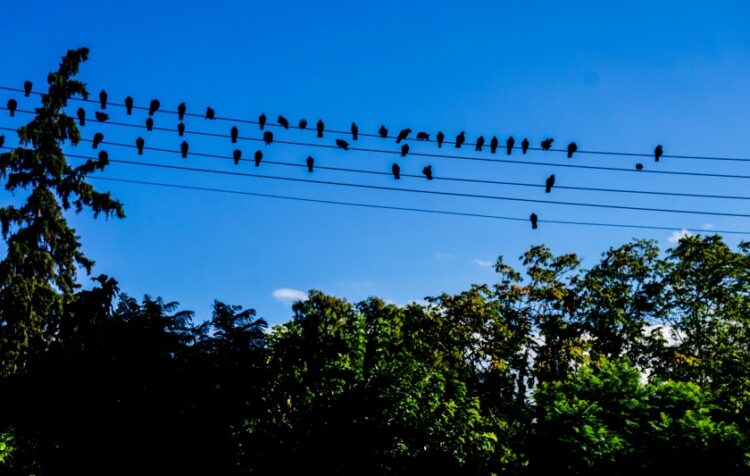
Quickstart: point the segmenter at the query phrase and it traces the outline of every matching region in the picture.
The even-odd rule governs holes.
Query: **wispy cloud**
[[[434,253],[434,259],[439,263],[445,263],[454,259],[454,255],[451,254],[446,252],[438,251]]]
[[[692,236],[694,235],[688,231],[689,230],[683,229],[681,230],[673,232],[667,239],[669,243],[678,243],[682,238]]]
[[[714,228],[714,224],[708,223],[704,224],[700,227],[704,230],[710,230]]]
[[[495,267],[493,262],[489,260],[476,259],[472,262],[476,265],[483,268],[491,268]]]
[[[282,302],[303,301],[307,300],[307,295],[304,291],[288,288],[281,288],[274,290],[272,294],[274,298]]]

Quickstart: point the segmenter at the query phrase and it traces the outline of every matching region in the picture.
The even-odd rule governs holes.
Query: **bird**
[[[214,120],[215,118],[215,111],[213,108],[209,107],[206,108],[205,118],[210,120]]]
[[[257,150],[254,155],[255,166],[258,167],[263,157],[263,155],[262,151],[258,150]]]
[[[155,112],[159,109],[160,105],[160,103],[158,99],[152,99],[149,106],[149,116],[153,116]]]
[[[439,131],[436,136],[437,140],[438,148],[441,148],[444,141],[445,137],[444,133],[441,131]]]
[[[238,165],[240,160],[241,160],[241,151],[238,149],[237,149],[233,151],[233,156],[234,164],[237,165]]]
[[[308,156],[306,160],[306,164],[307,166],[308,172],[312,173],[313,172],[314,160],[311,156]]]
[[[97,121],[103,122],[109,119],[109,115],[105,113],[100,111],[96,111],[95,113],[95,117]]]
[[[425,132],[421,131],[423,132],[418,132],[416,138],[418,139],[416,140],[429,141],[430,139],[430,135],[426,132]]]
[[[537,221],[538,223],[538,218],[536,214],[534,213],[532,213],[529,218],[531,223],[532,229],[536,229],[538,228]]]
[[[278,124],[282,126],[283,128],[288,129],[289,127],[289,122],[284,116],[280,115],[279,115],[277,119]]]
[[[5,136],[4,135],[0,135],[0,147],[1,149],[4,145]]]
[[[356,141],[358,138],[358,127],[356,123],[352,122],[351,127],[352,140]]]
[[[108,94],[105,90],[101,90],[99,94],[99,98],[101,109],[106,109],[107,103]]]
[[[482,148],[485,142],[485,140],[483,136],[480,136],[477,140],[475,146],[475,151],[479,151],[480,153],[482,150]]]
[[[85,126],[86,117],[86,113],[84,109],[80,107],[77,111],[77,118],[78,116],[80,126]]]
[[[554,142],[554,139],[550,138],[547,138],[541,142],[541,148],[546,151],[550,150],[553,142]]]
[[[636,163],[635,168],[640,171],[641,169],[642,171],[644,167],[642,163]]]
[[[143,155],[143,151],[145,143],[144,139],[142,137],[138,137],[136,140],[136,146],[138,150],[138,155]]]
[[[526,154],[530,144],[527,138],[524,138],[521,145],[522,145],[522,154]]]
[[[455,142],[455,146],[456,148],[460,148],[465,142],[465,132],[463,131],[456,137]]]
[[[391,168],[394,179],[399,180],[400,178],[400,166],[399,168],[398,164],[394,163]]]
[[[546,179],[545,188],[545,192],[549,194],[551,190],[555,183],[555,175],[553,174]]]
[[[515,142],[514,138],[511,136],[507,139],[506,143],[506,147],[507,155],[511,155]]]
[[[238,135],[238,129],[236,126],[232,126],[230,133],[232,143],[237,143]]]
[[[126,113],[126,114],[131,116],[134,103],[133,97],[129,96],[128,95],[125,99]],[[179,119],[182,120],[182,118]]]
[[[340,148],[345,149],[343,150],[348,150],[349,144],[344,140],[340,139],[336,139],[336,145]]]
[[[492,154],[495,154],[498,146],[499,144],[499,142],[496,136],[493,136],[490,143],[490,149]]]
[[[181,137],[184,135],[185,127],[184,123],[180,122],[177,127],[179,136]]]
[[[93,149],[97,149],[99,144],[104,140],[104,136],[102,133],[98,132],[94,135],[92,142],[92,147]]]
[[[663,149],[662,145],[657,145],[655,149],[654,148],[654,153],[655,161],[658,163],[663,154]]]
[[[322,138],[323,137],[324,127],[324,122],[320,118],[317,122],[316,126],[317,132],[317,136],[318,138]]]
[[[178,119],[183,122],[186,111],[186,104],[185,102],[181,102],[178,106]]]
[[[259,116],[258,121],[258,123],[261,131],[262,130],[263,130],[265,126],[267,119],[266,115],[263,113]]]
[[[399,143],[403,140],[407,138],[408,136],[412,131],[411,129],[407,128],[406,129],[402,129],[399,133],[397,137],[396,142]]]
[[[299,129],[306,129],[306,128],[308,124],[307,120],[303,118],[302,120],[301,118],[298,124]]]
[[[268,146],[269,145],[273,142],[273,135],[271,131],[265,131],[263,135],[263,139],[264,143]]]
[[[103,170],[109,163],[108,153],[103,150],[98,153],[98,157],[99,163],[96,167],[100,170]]]
[[[381,125],[378,132],[381,138],[387,138],[388,136],[388,129],[383,125]]]
[[[7,102],[7,109],[8,109],[10,113],[10,117],[14,117],[16,109],[17,109],[17,101],[14,99],[9,99]]]
[[[27,80],[27,81],[24,82],[24,95],[25,97],[29,97],[32,89],[32,82]]]
[[[152,131],[154,123],[152,117],[148,117],[146,120],[146,125],[147,131]]]
[[[407,144],[403,144],[401,148],[401,157],[405,157],[408,154],[409,150],[409,145]]]
[[[188,150],[189,147],[187,142],[185,141],[183,141],[180,147],[182,158],[187,158]]]
[[[427,165],[429,166],[424,167],[422,171],[423,175],[429,180],[431,180],[433,179],[432,175],[432,171],[431,166]]]
[[[572,158],[573,154],[577,151],[577,146],[575,142],[572,142],[568,145],[567,150],[567,158]]]

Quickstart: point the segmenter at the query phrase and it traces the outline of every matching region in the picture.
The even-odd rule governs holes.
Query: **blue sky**
[[[444,130],[450,139],[464,129],[468,136],[528,137],[535,143],[550,135],[561,146],[574,139],[580,148],[648,152],[661,142],[667,153],[748,156],[746,137],[750,121],[750,6],[745,2],[638,1],[624,2],[286,2],[64,2],[50,1],[9,2],[3,6],[5,21],[0,85],[20,87],[25,78],[41,85],[67,49],[87,45],[92,52],[80,75],[95,96],[104,87],[115,102],[131,94],[141,106],[158,97],[165,109],[185,100],[191,113],[213,107],[221,116],[255,118],[263,111],[273,120],[280,113],[292,120],[323,118],[330,128],[345,129],[355,120],[363,132],[375,132],[382,122],[391,129]],[[488,266],[501,254],[512,262],[532,244],[547,243],[555,253],[577,252],[588,266],[608,247],[636,238],[655,238],[666,248],[670,232],[547,225],[534,232],[524,223],[350,208],[98,182],[125,203],[126,220],[93,220],[89,213],[69,216],[98,272],[116,276],[125,292],[137,296],[147,293],[178,301],[204,319],[214,298],[251,307],[275,324],[292,316],[280,290],[320,289],[355,301],[373,295],[400,303],[494,279]],[[360,190],[114,165],[101,175],[317,198],[526,217],[533,211],[543,219],[604,221],[700,228],[750,229],[750,219],[621,211]],[[400,162],[404,172],[417,173],[429,163],[437,175],[544,183],[545,176],[555,172],[558,184],[747,195],[748,181],[592,171],[502,164],[408,157]],[[747,213],[747,202],[556,191],[547,196],[538,189],[403,180],[401,186],[535,198]],[[312,152],[317,164],[389,171],[393,156],[273,145],[263,151],[268,159],[301,162]],[[87,137],[100,130],[109,141],[132,142],[137,134],[146,134],[147,145],[178,148],[178,135],[93,125],[84,128]],[[672,159],[660,162],[660,169],[750,175],[750,164]],[[255,172],[249,163],[235,167],[220,161],[147,152],[141,161]],[[392,186],[390,178],[316,171],[313,178]],[[189,138],[191,150],[229,155],[235,147],[228,140]],[[637,159],[577,155],[572,163],[633,167]],[[185,122],[189,129],[227,133],[231,124],[193,118]],[[262,173],[306,178],[306,171],[264,164]],[[563,155],[530,153],[522,160],[567,163]],[[314,134],[275,131],[277,139],[315,141]],[[145,114],[126,115],[112,108],[113,119],[142,124]],[[111,158],[135,159],[131,150],[107,147]],[[174,127],[175,117],[156,114],[156,126]],[[29,118],[20,115],[14,122],[4,115],[0,125],[16,127]],[[372,140],[361,145],[395,149],[396,143]],[[256,128],[240,125],[241,135],[260,135]],[[412,151],[435,151],[435,145],[415,144]],[[258,147],[254,143],[241,144],[246,157]],[[35,105],[32,98],[21,101],[21,107]],[[14,94],[1,92],[2,104]],[[78,153],[92,154],[86,143]]]

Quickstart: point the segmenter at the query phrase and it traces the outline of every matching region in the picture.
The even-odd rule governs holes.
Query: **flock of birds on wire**
[[[273,144],[274,138],[272,131],[264,129],[269,120],[265,114],[261,114],[256,122],[263,133],[263,141],[267,146]],[[158,99],[151,99],[148,109],[148,116],[145,123],[147,131],[152,131],[154,126],[153,116],[160,109],[161,105]],[[184,137],[185,127],[183,121],[188,108],[183,101],[177,108],[178,120],[177,131],[180,137]],[[396,143],[400,144],[412,134],[412,129],[406,128],[401,130],[396,137]],[[512,136],[506,140],[505,149],[509,157],[516,148],[515,140]],[[18,106],[17,100],[10,98],[5,105],[13,118]],[[76,113],[80,126],[85,126],[87,118],[86,110],[79,107]],[[465,132],[461,131],[452,143],[457,148],[461,148],[466,142]],[[99,94],[99,102],[102,110],[107,109],[108,93],[103,89]],[[124,102],[127,115],[131,115],[134,107],[134,99],[128,95]],[[551,174],[545,181],[545,192],[550,193],[555,184],[555,175]],[[495,154],[501,142],[494,135],[489,142],[490,153]],[[475,151],[482,152],[487,140],[481,135],[474,143]],[[316,122],[317,138],[324,138],[325,124],[321,119]],[[575,142],[570,142],[567,147],[567,158],[572,158],[579,148]],[[104,139],[104,135],[98,131],[93,137],[92,145],[95,150]],[[179,147],[182,158],[187,158],[189,151],[189,143],[183,140]],[[289,130],[290,121],[280,114],[277,118],[277,125]],[[134,141],[139,155],[143,155],[145,141],[141,136]],[[414,137],[419,141],[430,141],[431,137],[429,133],[420,130]],[[103,123],[109,119],[109,115],[102,111],[95,111],[95,120]],[[357,124],[352,122],[350,132],[353,141],[357,141],[360,134]],[[239,132],[238,126],[231,126],[230,139],[232,143],[237,143]],[[546,151],[551,149],[554,139],[547,138],[541,141],[541,150]],[[653,153],[655,161],[658,163],[663,154],[663,145],[657,145]],[[207,106],[204,117],[209,120],[216,120],[216,111],[212,108]],[[390,169],[395,180],[400,180],[400,166],[395,162]],[[445,134],[440,130],[436,135],[437,146],[441,149],[445,141]],[[349,142],[342,139],[335,139],[336,146],[344,150],[349,150]],[[377,135],[384,139],[389,138],[389,130],[381,124]],[[255,167],[259,167],[263,157],[262,150],[257,150],[254,154]],[[432,166],[423,167],[422,173],[427,180],[432,180]],[[526,154],[530,146],[529,140],[525,137],[521,142],[521,153]],[[538,216],[533,212],[529,217],[532,228],[538,229]],[[32,82],[24,81],[24,96],[28,97],[32,91]],[[409,143],[402,143],[400,157],[406,157],[410,151]],[[306,162],[308,172],[314,172],[314,158],[308,155]],[[233,153],[234,165],[238,164],[242,158],[242,152],[237,148]],[[299,120],[297,127],[302,130],[308,129],[308,121],[304,118]],[[99,160],[106,164],[108,160],[107,151],[99,151]],[[636,163],[636,170],[643,170],[643,163]],[[0,148],[4,138],[0,135]]]

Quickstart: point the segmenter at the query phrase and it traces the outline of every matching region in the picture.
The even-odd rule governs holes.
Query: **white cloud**
[[[438,251],[434,253],[434,259],[439,263],[445,263],[449,261],[454,259],[454,255],[450,254],[450,253]]]
[[[476,259],[472,262],[478,266],[484,268],[492,268],[494,267],[494,263],[492,261],[486,260]]]
[[[704,224],[700,227],[704,230],[710,230],[714,228],[714,224],[708,223]]]
[[[281,288],[273,291],[272,295],[276,299],[282,302],[299,301],[303,301],[307,300],[307,295],[304,291],[288,288]]]
[[[693,236],[694,235],[687,230],[685,229],[681,229],[683,230],[673,232],[667,239],[669,243],[678,243],[680,239],[684,238],[685,237]]]

